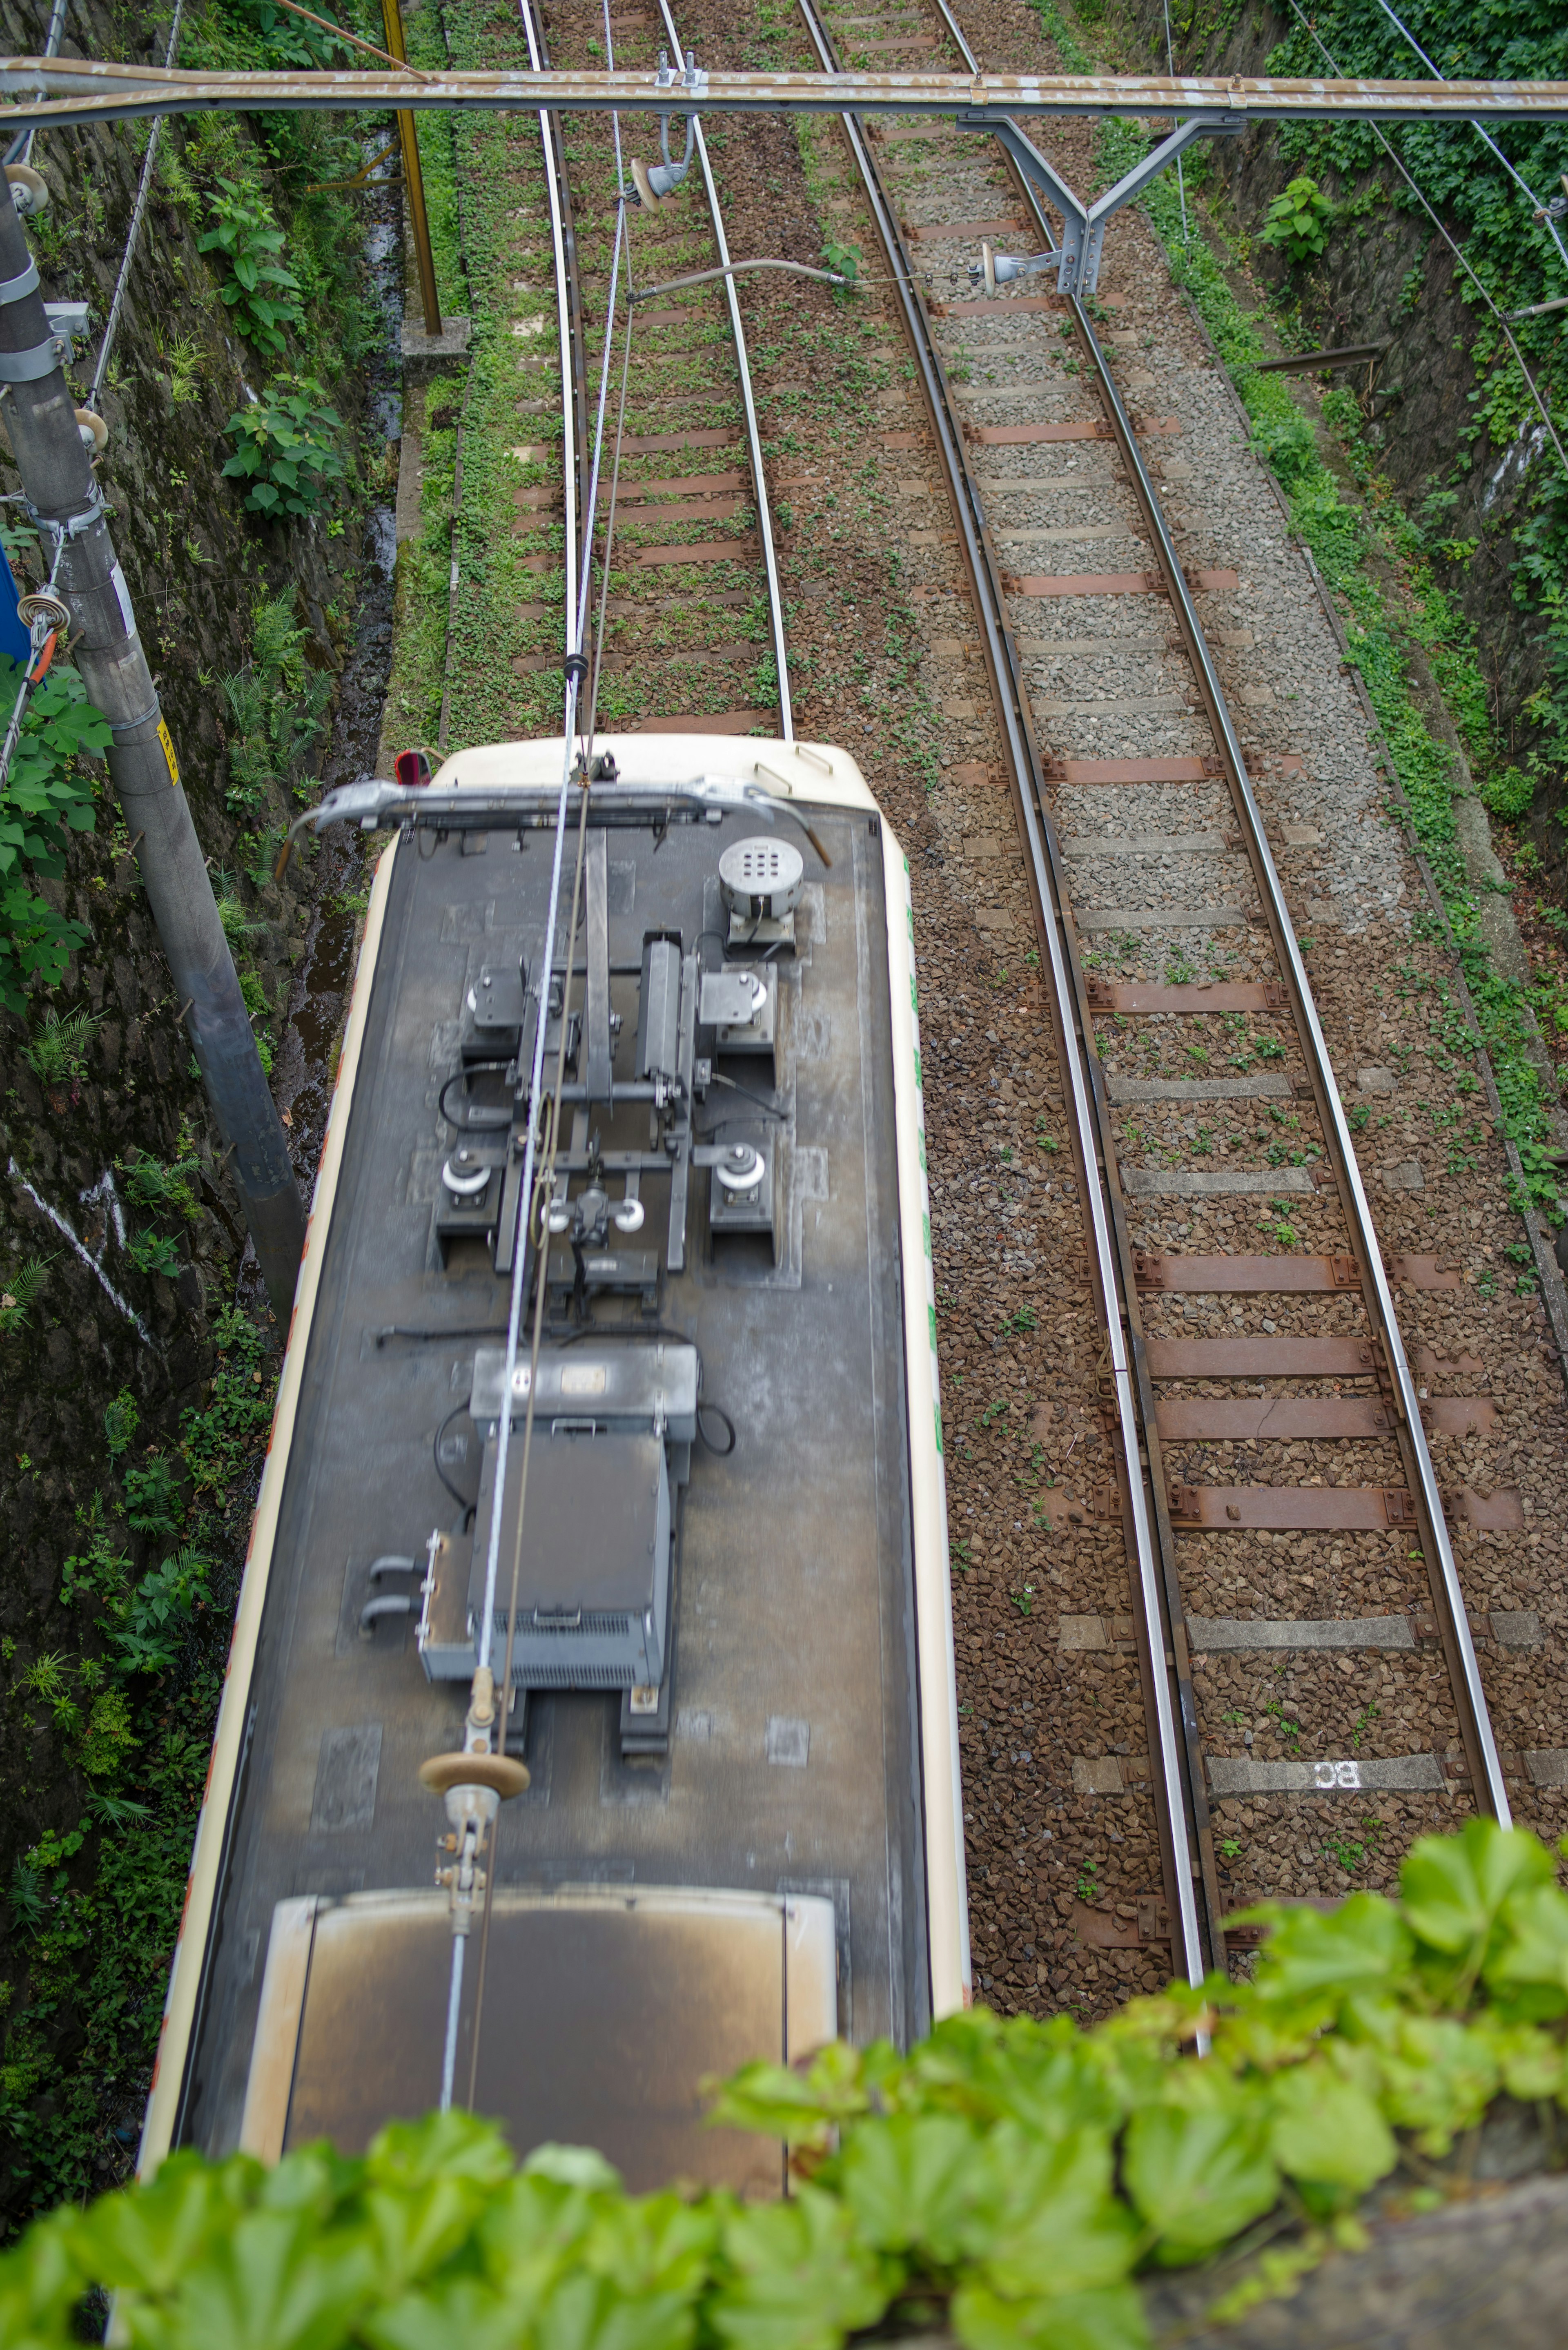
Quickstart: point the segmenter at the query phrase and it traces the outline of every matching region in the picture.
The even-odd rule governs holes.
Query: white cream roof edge
[[[836,745],[799,743],[762,737],[632,733],[595,734],[595,754],[613,754],[624,781],[670,785],[707,775],[755,784],[787,805],[792,799],[826,807],[877,808],[875,798],[853,756]],[[558,788],[564,759],[563,737],[474,746],[450,756],[431,780],[443,787],[487,787],[517,783]]]

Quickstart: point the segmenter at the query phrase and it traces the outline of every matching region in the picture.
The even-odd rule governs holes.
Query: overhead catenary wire
[[[1377,125],[1370,125],[1376,136],[1462,268],[1476,287],[1502,332],[1516,360],[1564,473],[1568,477],[1568,456],[1546,401],[1510,327],[1509,320],[1407,167],[1401,156]],[[1291,8],[1336,78],[1341,71],[1337,64],[1297,0],[1290,0]]]
[[[506,1496],[507,1467],[524,1301],[529,1274],[540,1129],[544,1124],[548,1176],[553,1182],[574,957],[572,948],[582,882],[589,788],[588,769],[582,767],[577,860],[558,1039],[556,1095],[547,1113],[543,1107],[544,1061],[580,689],[587,664],[582,650],[590,577],[587,558],[595,522],[625,221],[622,211],[613,248],[604,348],[584,530],[584,560],[579,566],[575,603],[568,611],[563,753],[529,1092],[523,1173],[519,1190],[493,1499],[487,1532],[483,1594],[478,1630],[475,1682],[491,1672],[501,1535]],[[497,1736],[503,1752],[510,1697],[515,1621],[546,1280],[539,1268],[517,1505],[513,1579]],[[454,1932],[440,2099],[441,2110],[450,2110],[453,2093],[466,1932]],[[484,1883],[470,2070],[469,2104],[475,2096],[495,1869],[493,1837]],[[547,1249],[547,1229],[542,1222],[539,1247]],[[525,23],[529,0],[521,0]]]

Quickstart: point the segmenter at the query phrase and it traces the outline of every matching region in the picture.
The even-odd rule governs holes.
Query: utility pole
[[[306,1229],[306,1210],[296,1183],[280,1119],[268,1087],[164,720],[64,372],[69,345],[50,328],[15,197],[36,202],[36,191],[0,189],[0,409],[22,480],[24,497],[50,560],[59,554],[56,584],[80,633],[74,652],[90,702],[114,728],[107,760],[189,1033],[277,1320],[286,1333]]]
[[[410,226],[414,240],[426,335],[433,340],[441,338],[442,325],[424,196],[414,113],[410,109],[400,109],[397,114]],[[382,0],[384,26],[389,53],[400,63],[407,63],[400,0]]]

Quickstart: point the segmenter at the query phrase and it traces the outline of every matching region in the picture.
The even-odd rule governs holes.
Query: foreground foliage
[[[1173,1987],[1085,2033],[1069,2019],[1002,2021],[983,2009],[947,2021],[912,2052],[830,2046],[805,2075],[759,2064],[720,2091],[714,2119],[790,2139],[797,2178],[789,2201],[758,2209],[723,2194],[628,2196],[601,2158],[582,2149],[540,2148],[520,2170],[493,2126],[461,2113],[389,2126],[359,2161],[313,2146],[267,2170],[252,2159],[174,2156],[150,2186],[51,2214],[0,2265],[0,2337],[17,2349],[64,2350],[85,2293],[112,2290],[126,2339],[151,2350],[230,2341],[284,2350],[523,2345],[588,2350],[833,2350],[850,2332],[946,2320],[969,2350],[1132,2350],[1147,2340],[1137,2273],[1199,2262],[1255,2230],[1254,2242],[1295,2224],[1229,2300],[1230,2315],[1296,2277],[1332,2243],[1360,2241],[1356,2202],[1400,2165],[1402,2140],[1419,2158],[1441,2157],[1499,2094],[1568,2106],[1568,1906],[1549,1852],[1530,1835],[1476,1820],[1457,1836],[1423,1839],[1404,1864],[1399,1900],[1358,1894],[1332,1914],[1273,1905],[1254,1983]],[[1201,2027],[1212,2034],[1206,2062],[1190,2053]]]

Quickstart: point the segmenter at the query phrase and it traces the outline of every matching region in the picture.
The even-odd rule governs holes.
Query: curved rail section
[[[1506,1824],[1509,1802],[1439,1492],[1385,1263],[1300,949],[1224,692],[1133,426],[1083,305],[1043,291],[1050,280],[1032,275],[1014,296],[960,306],[1044,335],[1044,312],[1071,322],[1105,421],[982,433],[966,420],[888,184],[861,124],[849,119],[846,131],[897,286],[972,588],[1052,987],[1063,1086],[1083,1188],[1091,1270],[1106,1336],[1123,1473],[1123,1506],[1173,1960],[1190,1981],[1225,1958],[1222,1898],[1208,1792],[1275,1794],[1309,1779],[1303,1765],[1208,1764],[1195,1697],[1177,1535],[1213,1528],[1407,1526],[1425,1564],[1474,1803]],[[1052,813],[1056,766],[1042,754],[1010,608],[1020,594],[1069,583],[1014,578],[1003,564],[970,453],[970,442],[1067,439],[1114,439],[1157,570],[1138,581],[1168,599],[1219,757],[1162,764],[1224,778],[1258,897],[1252,917],[1271,941],[1279,981],[1229,989],[1110,985],[1083,967],[1069,868]],[[1114,1132],[1111,1092],[1096,1043],[1095,1016],[1161,1014],[1177,1018],[1221,1008],[1228,993],[1289,1013],[1305,1067],[1293,1093],[1317,1111],[1326,1173],[1340,1204],[1345,1236],[1331,1257],[1167,1258],[1155,1266],[1133,1241]],[[1173,1378],[1309,1378],[1320,1353],[1325,1369],[1376,1378],[1376,1399],[1301,1400],[1294,1432],[1325,1439],[1378,1432],[1398,1451],[1404,1488],[1200,1488],[1169,1481],[1164,1466],[1159,1383]],[[1146,1338],[1139,1293],[1166,1280],[1178,1287],[1266,1296],[1314,1288],[1348,1294],[1366,1312],[1366,1337],[1298,1341],[1299,1366],[1289,1346],[1270,1345],[1272,1364],[1222,1341],[1184,1352]],[[1033,220],[1043,251],[1056,243],[1036,194],[1000,141],[983,141]],[[1245,1410],[1189,1402],[1169,1422],[1201,1440]],[[799,4],[823,68],[839,70],[832,40],[810,0]],[[933,3],[966,70],[981,70],[946,0]],[[1312,1635],[1353,1628],[1277,1624],[1274,1645],[1312,1647]],[[941,161],[981,159],[981,139],[956,134]],[[1132,586],[1132,577],[1072,581],[1085,594]],[[1077,526],[1015,535],[1069,541],[1096,535]],[[1436,1278],[1409,1259],[1400,1275],[1408,1286]],[[1315,1767],[1342,1770],[1339,1785],[1363,1784],[1359,1765]]]

